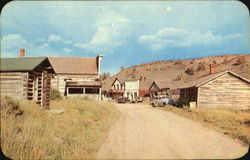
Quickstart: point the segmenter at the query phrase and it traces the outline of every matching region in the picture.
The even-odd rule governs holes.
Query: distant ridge
[[[145,81],[163,80],[167,80],[174,81],[182,78],[184,83],[189,82],[195,80],[204,75],[209,74],[210,69],[208,64],[215,64],[216,72],[222,71],[228,69],[229,69],[238,74],[250,80],[250,54],[235,54],[233,55],[225,55],[211,56],[198,58],[178,60],[163,60],[146,63],[128,67],[127,68],[123,68],[116,74],[101,81],[103,85],[103,90],[110,89],[112,83],[116,77],[120,78],[131,79],[142,79]],[[194,74],[192,75],[187,74],[186,71],[189,67],[193,68]]]

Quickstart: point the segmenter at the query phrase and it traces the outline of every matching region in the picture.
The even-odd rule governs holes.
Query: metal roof
[[[34,69],[43,62],[46,58],[47,57],[26,57],[24,58],[1,58],[0,61],[0,71],[30,71]]]

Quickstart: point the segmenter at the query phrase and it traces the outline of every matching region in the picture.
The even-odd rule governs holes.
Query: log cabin
[[[104,55],[99,55],[96,57],[49,57],[49,60],[53,67],[56,73],[52,80],[52,88],[58,89],[62,96],[73,97],[77,97],[81,96],[83,97],[87,97],[91,99],[100,100],[101,98],[101,84],[99,80],[100,71],[101,67],[101,60],[103,56]]]
[[[159,80],[155,80],[157,81],[153,81],[149,88],[150,93],[150,97],[153,98],[154,96],[161,95],[171,95],[172,91],[175,91],[173,95],[176,97],[177,97],[179,96],[175,94],[178,94],[178,91],[176,91],[178,87],[182,84],[184,83],[181,81]]]
[[[213,73],[214,69],[211,67],[210,74],[204,76],[193,82],[186,84],[180,88],[180,102],[181,106],[187,105],[196,107],[201,108],[219,108],[244,109],[250,109],[250,81],[247,79],[229,70],[224,71],[215,73]]]
[[[0,73],[0,92],[1,96],[8,96],[20,99],[30,100],[35,102],[40,105],[43,109],[49,109],[50,99],[51,77],[55,73],[47,57],[24,57],[25,53],[25,49],[20,49],[20,54],[19,58],[1,58]]]

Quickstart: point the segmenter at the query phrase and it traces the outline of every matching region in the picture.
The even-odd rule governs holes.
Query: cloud
[[[72,49],[67,48],[63,48],[64,53],[69,54],[72,52]]]
[[[44,38],[37,38],[36,41],[41,42],[45,42],[47,40]]]
[[[74,41],[62,39],[62,42],[66,44],[72,44],[73,42]]]
[[[61,42],[65,44],[72,44],[73,42],[74,41],[64,39],[60,36],[52,34],[52,35],[49,36],[48,41],[49,42]]]
[[[55,50],[49,47],[51,45],[47,43],[46,43],[39,45],[38,46],[35,42],[34,44],[29,41],[23,36],[20,34],[10,34],[1,38],[1,57],[18,57],[20,48],[25,48],[27,57],[28,56],[52,56],[59,55],[59,53]]]
[[[44,44],[43,44],[39,46],[38,47],[38,48],[43,49],[47,48],[51,45],[47,43],[46,43]]]
[[[197,31],[189,31],[181,29],[175,28],[163,28],[159,30],[154,34],[145,35],[141,35],[138,39],[139,43],[148,45],[152,50],[160,50],[169,47],[188,47],[198,45],[206,45],[217,44],[223,42],[224,40],[228,40],[242,37],[242,35],[240,34],[232,34],[224,36],[218,34],[218,35],[215,34],[210,31],[208,31],[204,33]]]
[[[20,34],[11,34],[4,36],[1,40],[1,50],[10,51],[14,49],[18,49],[23,48],[30,46],[33,46],[33,44],[29,42]]]
[[[49,36],[48,41],[49,42],[58,42],[62,40],[63,39],[59,36],[53,34]]]
[[[165,9],[166,13],[167,12],[171,11],[171,7],[170,6],[166,6]]]
[[[109,12],[104,14],[100,14],[96,21],[95,25],[96,27],[96,31],[93,36],[89,43],[84,43],[78,42],[74,44],[74,46],[80,48],[88,50],[92,52],[112,52],[126,42],[131,32],[131,29],[130,20],[114,12],[110,11]]]

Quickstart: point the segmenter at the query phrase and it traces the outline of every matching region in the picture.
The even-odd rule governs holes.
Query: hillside
[[[190,81],[196,80],[200,77],[209,73],[209,64],[215,64],[216,72],[222,71],[228,69],[229,69],[238,74],[250,80],[250,55],[246,55],[240,54],[242,55],[227,55],[211,56],[203,58],[190,59],[180,60],[165,60],[142,64],[126,68],[122,68],[120,72],[114,75],[103,80],[102,81],[103,86],[103,90],[110,89],[112,83],[116,77],[120,78],[137,79],[141,78],[146,81],[163,80],[169,80],[174,81],[182,76],[184,83]],[[193,75],[190,75],[185,72],[189,67],[193,67],[194,73]]]

